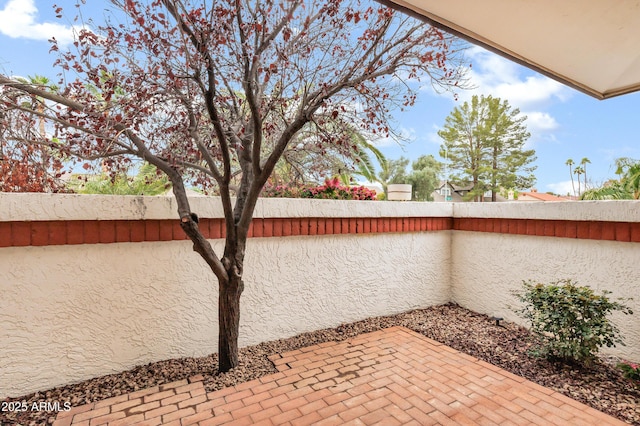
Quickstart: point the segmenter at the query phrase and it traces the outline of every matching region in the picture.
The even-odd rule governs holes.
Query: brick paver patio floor
[[[158,386],[71,409],[58,415],[55,426],[84,425],[216,425],[220,424],[239,425],[413,425],[452,424],[509,425],[535,424],[542,425],[621,425],[625,423],[558,393],[401,327],[392,328],[361,335],[346,341],[324,343],[271,357],[279,372],[262,378],[217,391],[207,393],[204,389],[201,376]]]

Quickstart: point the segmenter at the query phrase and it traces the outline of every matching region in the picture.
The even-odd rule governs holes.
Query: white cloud
[[[553,103],[566,101],[571,95],[571,91],[560,83],[547,77],[529,71],[514,62],[497,55],[477,46],[472,46],[465,52],[472,65],[467,76],[470,89],[458,91],[458,104],[470,100],[473,95],[493,96],[508,101],[511,108],[518,108],[522,114],[527,116],[526,125],[531,137],[527,144],[528,148],[540,141],[556,141],[554,132],[561,127],[558,121],[545,109]]]
[[[461,92],[460,99],[465,100],[470,99],[472,95],[477,94],[490,95],[508,100],[512,107],[516,107],[523,111],[530,111],[541,107],[554,100],[564,101],[569,97],[570,91],[562,84],[539,74],[524,76],[522,67],[511,61],[478,47],[474,46],[467,51],[468,56],[474,66],[469,73],[470,84],[474,89]]]
[[[426,138],[425,138],[428,143],[433,144],[440,146],[443,142],[442,138],[438,135],[438,133],[442,128],[436,124],[432,125],[432,130],[426,134]]]
[[[537,112],[533,111],[526,114],[527,118],[526,124],[528,129],[532,132],[535,130],[540,131],[551,131],[557,129],[559,126],[556,120],[549,114],[545,112]]]
[[[549,113],[537,111],[528,112],[523,114],[527,116],[525,124],[532,137],[526,142],[525,147],[528,149],[532,148],[537,142],[545,141],[556,142],[557,140],[555,136],[554,131],[560,127],[557,121]]]
[[[510,104],[522,109],[534,108],[545,103],[554,98],[563,99],[564,86],[560,83],[543,76],[528,76],[524,81],[508,82],[499,82],[492,90],[493,94],[497,97],[509,100]]]
[[[45,41],[54,37],[62,45],[70,43],[74,40],[73,29],[72,27],[50,22],[37,22],[37,15],[38,11],[34,0],[9,0],[5,6],[0,12],[0,33],[13,38],[25,38],[35,40],[41,40]]]
[[[573,190],[572,183],[569,179],[569,181],[564,181],[555,183],[547,184],[546,187],[549,190],[557,194],[563,196],[568,195],[573,195]],[[574,186],[576,185],[574,182]]]

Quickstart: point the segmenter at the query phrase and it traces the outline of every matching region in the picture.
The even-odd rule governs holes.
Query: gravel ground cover
[[[498,327],[490,317],[467,310],[452,303],[390,316],[372,318],[327,329],[306,333],[290,338],[267,342],[241,349],[239,366],[228,373],[216,375],[217,354],[199,358],[187,358],[167,360],[136,367],[128,371],[92,379],[83,382],[6,400],[3,402],[24,401],[28,404],[46,402],[70,403],[76,406],[201,374],[205,377],[204,384],[208,392],[277,372],[267,356],[327,341],[343,340],[357,335],[396,325],[403,326],[556,391],[634,425],[640,425],[640,386],[624,377],[615,366],[616,359],[605,358],[588,367],[555,363],[530,356],[528,352],[535,340],[526,328],[504,322]],[[43,425],[52,423],[57,413],[44,411],[0,412],[0,426],[17,425]]]

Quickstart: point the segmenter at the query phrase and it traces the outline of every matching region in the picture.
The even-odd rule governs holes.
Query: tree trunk
[[[240,297],[244,288],[244,283],[242,279],[242,263],[244,255],[240,256],[237,244],[233,244],[230,249],[228,240],[225,248],[226,256],[219,262],[210,244],[204,237],[199,229],[197,216],[191,213],[184,214],[190,212],[187,198],[181,181],[176,180],[174,184],[174,193],[179,201],[179,212],[181,216],[181,227],[194,243],[193,248],[207,263],[217,278],[219,286],[218,297],[218,312],[219,328],[218,351],[219,360],[218,367],[218,372],[226,372],[238,365],[238,345],[240,310]]]
[[[497,180],[496,176],[498,168],[498,154],[499,154],[497,145],[494,145],[493,154],[492,168],[491,195],[491,201],[496,203],[497,199]]]
[[[218,372],[226,372],[238,365],[238,345],[240,310],[240,298],[244,285],[242,277],[234,274],[230,270],[228,282],[219,282],[219,313],[218,311],[219,325],[218,354],[219,359],[218,366]]]

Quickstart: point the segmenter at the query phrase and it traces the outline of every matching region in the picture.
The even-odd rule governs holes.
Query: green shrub
[[[515,311],[531,323],[531,330],[541,338],[542,345],[533,352],[538,355],[580,362],[589,362],[595,357],[600,347],[605,346],[610,347],[623,343],[618,329],[607,317],[612,311],[620,311],[625,314],[633,314],[630,308],[620,303],[610,300],[607,296],[611,292],[604,291],[602,295],[596,295],[592,289],[586,286],[578,286],[571,280],[565,279],[546,284],[534,283],[530,281],[523,282],[524,291],[515,293],[519,300],[524,303],[524,308]]]

